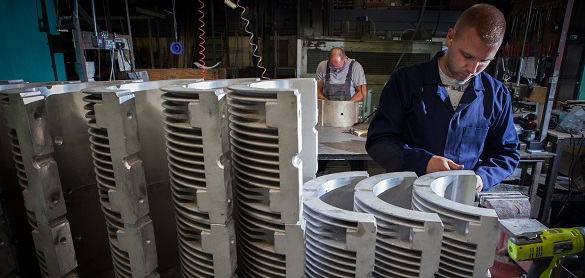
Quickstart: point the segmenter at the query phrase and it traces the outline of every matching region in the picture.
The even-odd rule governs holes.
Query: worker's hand
[[[461,170],[465,167],[462,165],[457,164],[451,160],[441,156],[433,156],[429,161],[426,168],[426,173],[430,173],[442,171],[457,170]]]
[[[483,188],[483,181],[481,177],[482,176],[476,175],[477,179],[476,186],[476,192],[481,192]]]
[[[326,96],[323,93],[324,86],[324,82],[317,82],[317,98],[320,100],[328,100]]]

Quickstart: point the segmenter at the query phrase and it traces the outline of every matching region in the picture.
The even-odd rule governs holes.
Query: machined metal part
[[[414,181],[418,178],[414,172],[397,172],[373,176],[362,180],[355,187],[354,211],[372,214],[376,220],[376,243],[374,277],[432,277],[438,271],[443,227],[441,220],[437,214],[411,210],[410,203]]]
[[[113,82],[94,82],[90,83],[72,82],[50,82],[14,84],[1,86],[0,98],[3,105],[0,105],[0,114],[5,115],[5,109],[21,110],[22,103],[37,99],[36,103],[28,103],[27,106],[36,105],[38,110],[35,114],[29,128],[23,126],[30,116],[22,115],[12,115],[13,119],[17,119],[19,126],[25,134],[32,134],[31,138],[42,138],[46,149],[51,149],[51,153],[42,156],[49,167],[44,169],[42,174],[52,177],[40,179],[43,183],[53,183],[55,188],[59,188],[60,195],[50,196],[62,205],[70,200],[69,191],[65,196],[62,191],[72,188],[71,177],[75,179],[80,175],[78,169],[72,169],[84,164],[74,155],[80,155],[84,148],[72,141],[88,142],[87,138],[79,138],[76,134],[87,134],[87,128],[83,119],[82,113],[74,113],[82,108],[74,103],[75,93],[79,96],[82,89],[93,86],[100,86],[126,83],[124,80]],[[48,244],[53,245],[52,241],[38,240],[39,234],[35,233],[34,244],[31,235],[31,228],[23,218],[28,218],[24,212],[24,200],[18,191],[22,191],[19,185],[27,175],[34,175],[26,182],[31,183],[39,178],[34,178],[42,171],[33,166],[35,172],[29,174],[20,162],[16,164],[21,166],[17,168],[12,157],[14,147],[17,143],[12,135],[16,134],[16,130],[8,127],[3,115],[0,125],[1,164],[5,166],[0,171],[0,191],[6,219],[6,225],[10,232],[10,239],[4,247],[11,246],[18,267],[16,271],[20,276],[40,276],[42,272],[47,272],[32,266],[39,254],[52,255],[34,251]],[[69,229],[73,232],[74,226],[71,221],[75,214],[81,213],[84,220],[90,215],[85,211],[69,207],[65,224],[59,232],[64,233]],[[98,265],[92,258],[84,257],[80,259],[78,250],[77,257],[70,258],[71,262],[85,270],[86,262],[91,261],[92,266]],[[94,254],[99,253],[91,242],[86,246],[94,250],[82,250],[81,253]],[[82,228],[94,231],[93,222],[83,222]],[[83,127],[75,133],[69,134],[64,139],[63,134],[75,129],[75,127]],[[75,242],[64,240],[63,247],[67,246],[71,248]],[[61,258],[50,258],[50,260],[65,260],[73,255],[70,254]],[[46,270],[48,266],[42,260],[39,267]],[[28,197],[29,201],[43,198]],[[24,138],[25,143],[19,142],[24,145],[30,138]],[[42,185],[43,190],[50,188]],[[64,151],[64,142],[68,149]],[[70,231],[67,239],[72,237]],[[55,172],[49,174],[46,170]],[[17,139],[24,135],[17,135]],[[75,238],[82,238],[78,234]],[[68,157],[73,155],[73,160]]]
[[[318,125],[321,126],[346,127],[350,127],[359,122],[359,103],[351,101],[340,101],[318,100]]]
[[[266,81],[255,83],[250,85],[257,88],[275,89],[282,88],[296,88],[300,94],[301,108],[300,114],[301,122],[301,138],[302,142],[301,146],[301,150],[298,156],[302,162],[302,171],[303,183],[315,178],[315,174],[317,171],[318,135],[315,127],[318,121],[317,108],[317,86],[316,81],[312,78],[296,78],[292,79],[283,79]]]
[[[485,277],[488,269],[493,264],[498,236],[498,227],[499,223],[497,213],[492,209],[473,207],[477,177],[473,171],[462,170],[460,171],[450,171],[438,172],[425,175],[414,181],[412,206],[415,210],[432,213],[437,213],[443,222],[444,228],[439,268],[435,277]]]
[[[258,81],[256,79],[233,79],[229,80],[207,81],[197,83],[169,85],[160,89],[167,93],[162,94],[165,122],[166,140],[170,179],[177,223],[181,269],[183,277],[230,277],[234,275],[236,266],[235,226],[232,216],[233,206],[229,136],[225,87],[233,84]]]
[[[69,223],[66,217],[66,209],[57,166],[53,156],[54,150],[47,122],[47,116],[44,96],[37,94],[11,94],[1,100],[11,141],[12,151],[19,181],[21,187],[29,222],[32,228],[32,233],[42,277],[67,277],[75,275],[77,265]]]
[[[156,268],[158,264],[153,223],[149,215],[150,209],[143,163],[140,154],[141,147],[138,133],[137,112],[133,90],[112,86],[84,90],[87,114],[92,154],[94,162],[100,202],[105,216],[114,268],[117,277],[159,277]]]
[[[1,100],[6,121],[6,128],[8,132],[19,183],[21,187],[29,222],[32,228],[32,234],[42,277],[68,277],[77,276],[76,270],[77,264],[70,225],[66,215],[67,211],[58,168],[55,158],[55,150],[50,129],[50,119],[47,109],[47,97],[51,94],[50,90],[52,86],[61,86],[59,84],[29,88],[28,87],[8,89],[1,92]],[[84,87],[77,84],[73,86]]]
[[[0,85],[11,84],[20,84],[25,83],[23,79],[9,79],[7,80],[0,80]]]
[[[500,224],[501,230],[505,233],[510,236],[517,236],[524,233],[535,232],[541,231],[548,228],[546,226],[539,222],[535,219],[524,219],[520,221],[517,219],[501,219]]]
[[[521,219],[523,218],[528,219],[531,215],[531,205],[529,201],[529,197],[519,192],[513,191],[506,192],[483,192],[477,193],[477,197],[480,207],[489,208],[495,210],[500,220],[505,219]]]
[[[371,277],[374,270],[376,239],[376,221],[373,214],[353,211],[354,189],[357,183],[368,177],[367,172],[342,172],[319,177],[308,182],[303,187],[304,220],[306,239],[306,268],[305,273],[307,277]]]
[[[312,126],[306,126],[301,113],[302,98],[309,97],[316,103],[315,85],[309,87],[313,90],[305,92],[295,86],[295,80],[281,82],[267,81],[241,85],[228,86],[229,123],[232,148],[232,162],[238,223],[237,229],[238,241],[238,264],[244,277],[301,277],[304,272],[303,258],[304,254],[303,235],[300,223],[301,213],[301,195],[303,176],[303,162],[300,155],[303,142],[303,127],[314,131],[315,117]],[[316,165],[316,151],[313,157]],[[297,82],[308,82],[302,79]]]

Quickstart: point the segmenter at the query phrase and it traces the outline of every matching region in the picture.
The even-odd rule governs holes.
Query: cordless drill
[[[532,266],[528,272],[527,278],[535,277],[548,278],[556,271],[560,261],[566,256],[579,253],[584,250],[585,242],[585,227],[578,227],[574,228],[561,228],[545,229],[541,231],[522,234],[514,237],[510,237],[508,241],[508,253],[511,258],[516,261],[533,260]]]

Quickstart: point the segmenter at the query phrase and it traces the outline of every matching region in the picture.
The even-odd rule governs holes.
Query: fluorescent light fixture
[[[233,9],[236,9],[237,7],[236,3],[235,5],[231,0],[224,0],[224,3],[228,6]]]

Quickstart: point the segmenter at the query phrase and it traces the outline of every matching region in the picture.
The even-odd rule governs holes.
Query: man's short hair
[[[329,58],[336,56],[336,52],[340,52],[341,55],[340,55],[342,58],[345,57],[345,53],[343,49],[340,47],[334,47],[330,50],[329,54]]]
[[[457,40],[457,33],[468,28],[474,28],[482,41],[488,44],[498,44],[502,42],[506,28],[506,24],[505,17],[499,9],[491,5],[485,4],[476,4],[464,11],[455,24],[455,40]]]

